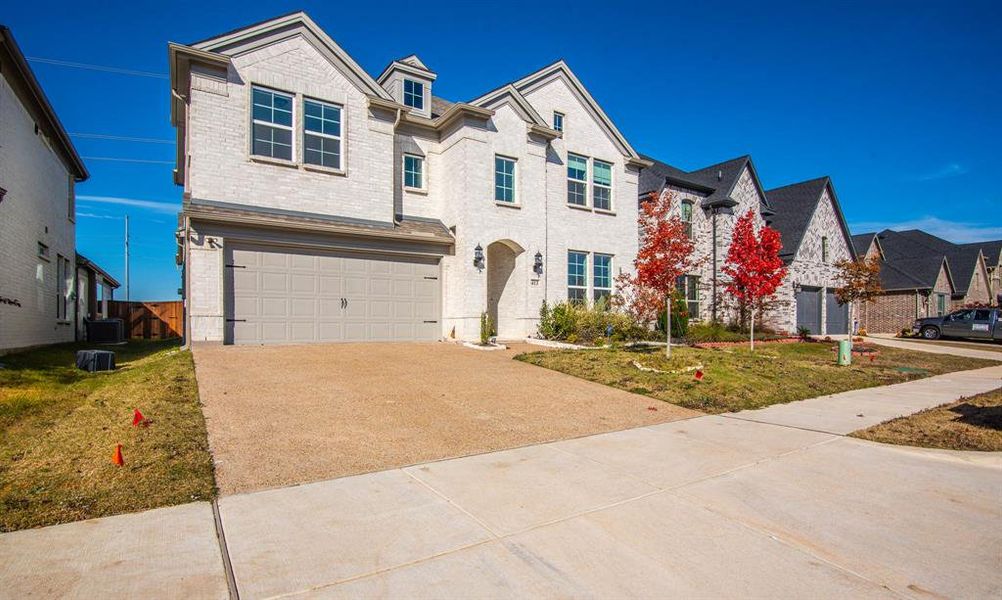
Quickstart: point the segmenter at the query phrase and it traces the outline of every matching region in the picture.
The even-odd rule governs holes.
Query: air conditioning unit
[[[115,369],[115,356],[114,352],[102,350],[81,350],[76,352],[76,366],[81,369],[91,372],[102,371],[110,371]]]

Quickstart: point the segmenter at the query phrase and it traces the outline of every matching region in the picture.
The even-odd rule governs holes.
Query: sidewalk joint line
[[[214,498],[211,502],[215,528],[218,541],[229,593],[230,600],[239,600],[239,591],[235,579],[235,575],[229,554],[223,526],[221,514],[218,505],[218,499]]]

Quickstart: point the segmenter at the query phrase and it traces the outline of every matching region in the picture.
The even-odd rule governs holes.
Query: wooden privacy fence
[[[140,302],[108,301],[108,318],[118,318],[124,321],[125,334],[127,338],[162,339],[181,337],[182,333],[183,306],[181,301],[151,302]]]

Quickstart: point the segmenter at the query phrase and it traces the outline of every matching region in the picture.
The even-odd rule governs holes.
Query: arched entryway
[[[487,285],[487,312],[497,332],[499,338],[510,337],[516,333],[512,329],[517,311],[519,290],[512,276],[515,271],[518,256],[524,252],[523,248],[513,241],[505,239],[496,241],[488,245],[486,255]]]

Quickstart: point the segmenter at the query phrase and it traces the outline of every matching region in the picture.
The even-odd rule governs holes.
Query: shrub
[[[612,341],[625,341],[651,338],[653,332],[625,313],[610,309],[608,304],[604,299],[597,302],[591,307],[576,303],[562,302],[550,306],[546,303],[541,307],[538,334],[545,339],[566,341],[572,343],[589,344],[598,343],[608,339]]]
[[[804,326],[799,326],[797,330],[798,337],[803,341],[809,341],[811,338],[811,333],[810,329]]]
[[[686,300],[682,292],[676,289],[672,294],[671,303],[671,315],[672,327],[671,334],[673,338],[685,338],[687,335],[690,317]],[[663,334],[665,331],[666,312],[662,310],[658,317],[657,330]]]
[[[495,334],[494,326],[490,317],[486,312],[482,312],[480,320],[480,341],[481,345],[486,345],[490,342],[490,337]]]

